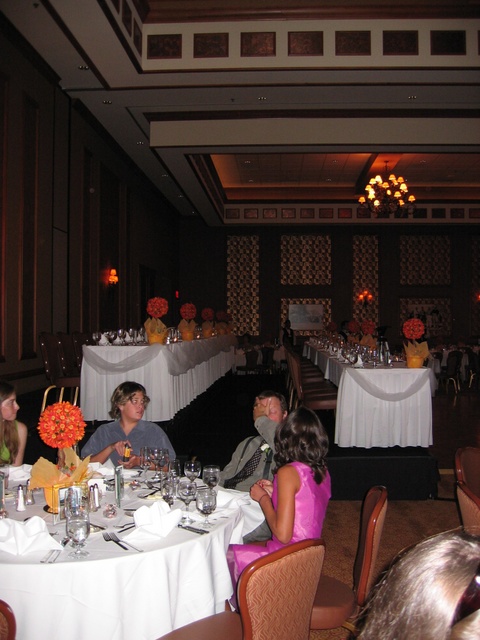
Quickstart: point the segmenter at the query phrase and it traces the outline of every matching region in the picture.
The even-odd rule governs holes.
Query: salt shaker
[[[92,512],[98,511],[95,505],[94,486],[90,486],[89,489],[89,510]]]
[[[23,485],[19,485],[17,489],[16,510],[17,511],[24,511],[26,510],[25,501],[25,497]]]
[[[25,504],[27,505],[31,505],[35,504],[35,500],[34,498],[33,491],[30,487],[30,480],[28,480],[26,485]]]

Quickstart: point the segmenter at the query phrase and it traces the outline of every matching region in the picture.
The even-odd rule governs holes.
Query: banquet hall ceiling
[[[126,0],[0,0],[0,10],[57,75],[59,84],[78,106],[90,111],[123,150],[183,216],[202,216],[209,226],[223,224],[218,211],[220,204],[292,202],[355,203],[371,175],[387,170],[404,176],[419,201],[480,204],[480,149],[478,127],[480,96],[479,52],[476,67],[440,67],[436,70],[406,68],[303,68],[271,70],[261,65],[247,69],[165,70],[143,71],[135,61],[111,20],[109,4],[120,6]],[[320,3],[316,0],[222,0],[131,0],[145,25],[209,21],[212,32],[217,22],[228,20],[290,19],[311,16],[322,18],[388,16],[401,20],[410,17],[480,18],[480,0],[422,0],[416,2],[397,0],[394,7],[378,1],[334,0]],[[472,144],[417,144],[421,131],[411,131],[412,117],[436,118],[453,116],[464,118],[465,129],[472,128]],[[373,132],[350,144],[336,140],[326,131],[322,141],[310,126],[320,118],[327,124],[337,117],[343,118],[346,126]],[[404,139],[399,143],[380,144],[374,135],[377,119],[389,117],[406,119]],[[231,134],[238,122],[245,124],[245,137]],[[178,141],[163,143],[167,130],[178,133]],[[289,135],[291,125],[299,136]]]

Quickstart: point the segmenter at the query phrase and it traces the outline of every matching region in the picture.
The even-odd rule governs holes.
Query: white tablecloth
[[[373,447],[412,446],[427,447],[432,444],[432,407],[431,398],[434,394],[437,384],[434,372],[432,368],[409,369],[403,364],[387,367],[354,368],[312,345],[307,345],[303,353],[318,365],[326,377],[338,386],[338,393],[335,432],[335,444],[342,447],[356,447],[369,448]]]
[[[80,404],[86,420],[108,420],[111,394],[120,383],[129,380],[137,382],[144,385],[151,400],[146,410],[145,419],[156,422],[170,420],[179,411],[231,369],[234,361],[234,346],[237,339],[233,336],[219,336],[219,337],[165,345],[156,344],[147,346],[83,346],[84,355],[81,374]]]
[[[244,510],[259,509],[256,502],[244,507],[226,510],[223,515],[219,509],[211,518],[216,524],[208,534],[200,535],[176,528],[166,537],[145,546],[144,552],[124,551],[112,542],[105,542],[100,532],[89,536],[86,547],[90,554],[86,560],[76,561],[69,558],[71,547],[66,547],[54,564],[40,564],[44,551],[37,551],[18,557],[0,550],[0,598],[8,602],[15,612],[17,621],[17,640],[80,640],[101,638],[107,640],[154,640],[174,629],[201,618],[224,610],[225,600],[232,595],[232,586],[225,553],[229,544],[241,542],[245,529]],[[52,524],[52,516],[44,512],[41,505],[37,504],[20,513],[15,512],[13,500],[6,500],[10,516],[20,520],[32,515],[43,515],[51,532],[56,531],[55,540],[64,537],[65,523]],[[116,531],[112,525],[133,520],[122,514],[114,520],[105,520],[100,511],[91,515],[91,521]],[[126,504],[153,504],[146,500]],[[111,501],[113,494],[106,492],[107,501]],[[254,517],[251,523],[252,529],[258,524]],[[37,502],[42,495],[35,492]],[[190,504],[192,515],[196,508]]]

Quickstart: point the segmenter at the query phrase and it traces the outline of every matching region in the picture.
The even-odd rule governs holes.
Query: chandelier
[[[366,186],[367,197],[362,196],[358,199],[361,207],[370,210],[375,217],[384,217],[397,214],[401,217],[412,215],[416,209],[415,200],[415,196],[411,195],[407,196],[408,189],[403,177],[390,174],[388,180],[384,180],[380,175],[374,176]],[[388,162],[385,162],[385,174],[388,175]]]

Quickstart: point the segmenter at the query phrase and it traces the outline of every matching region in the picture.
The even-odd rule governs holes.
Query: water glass
[[[66,513],[66,534],[69,538],[75,550],[68,555],[76,560],[82,559],[90,555],[83,548],[90,533],[90,523],[88,511],[82,508],[78,508]]]
[[[191,522],[189,511],[189,504],[194,500],[196,495],[197,489],[196,483],[187,479],[182,479],[178,486],[178,497],[184,502],[186,506],[185,511],[185,516],[184,520],[187,524]]]
[[[207,488],[202,488],[197,490],[196,499],[196,506],[198,510],[205,516],[204,526],[208,528],[212,526],[212,525],[208,519],[209,515],[213,513],[216,509],[217,497],[216,493],[213,489]]]
[[[217,486],[220,480],[220,467],[216,465],[206,465],[203,470],[202,478],[204,483],[210,488]]]
[[[184,475],[191,481],[193,481],[200,476],[202,467],[200,462],[196,460],[193,460],[185,462],[184,467]]]

